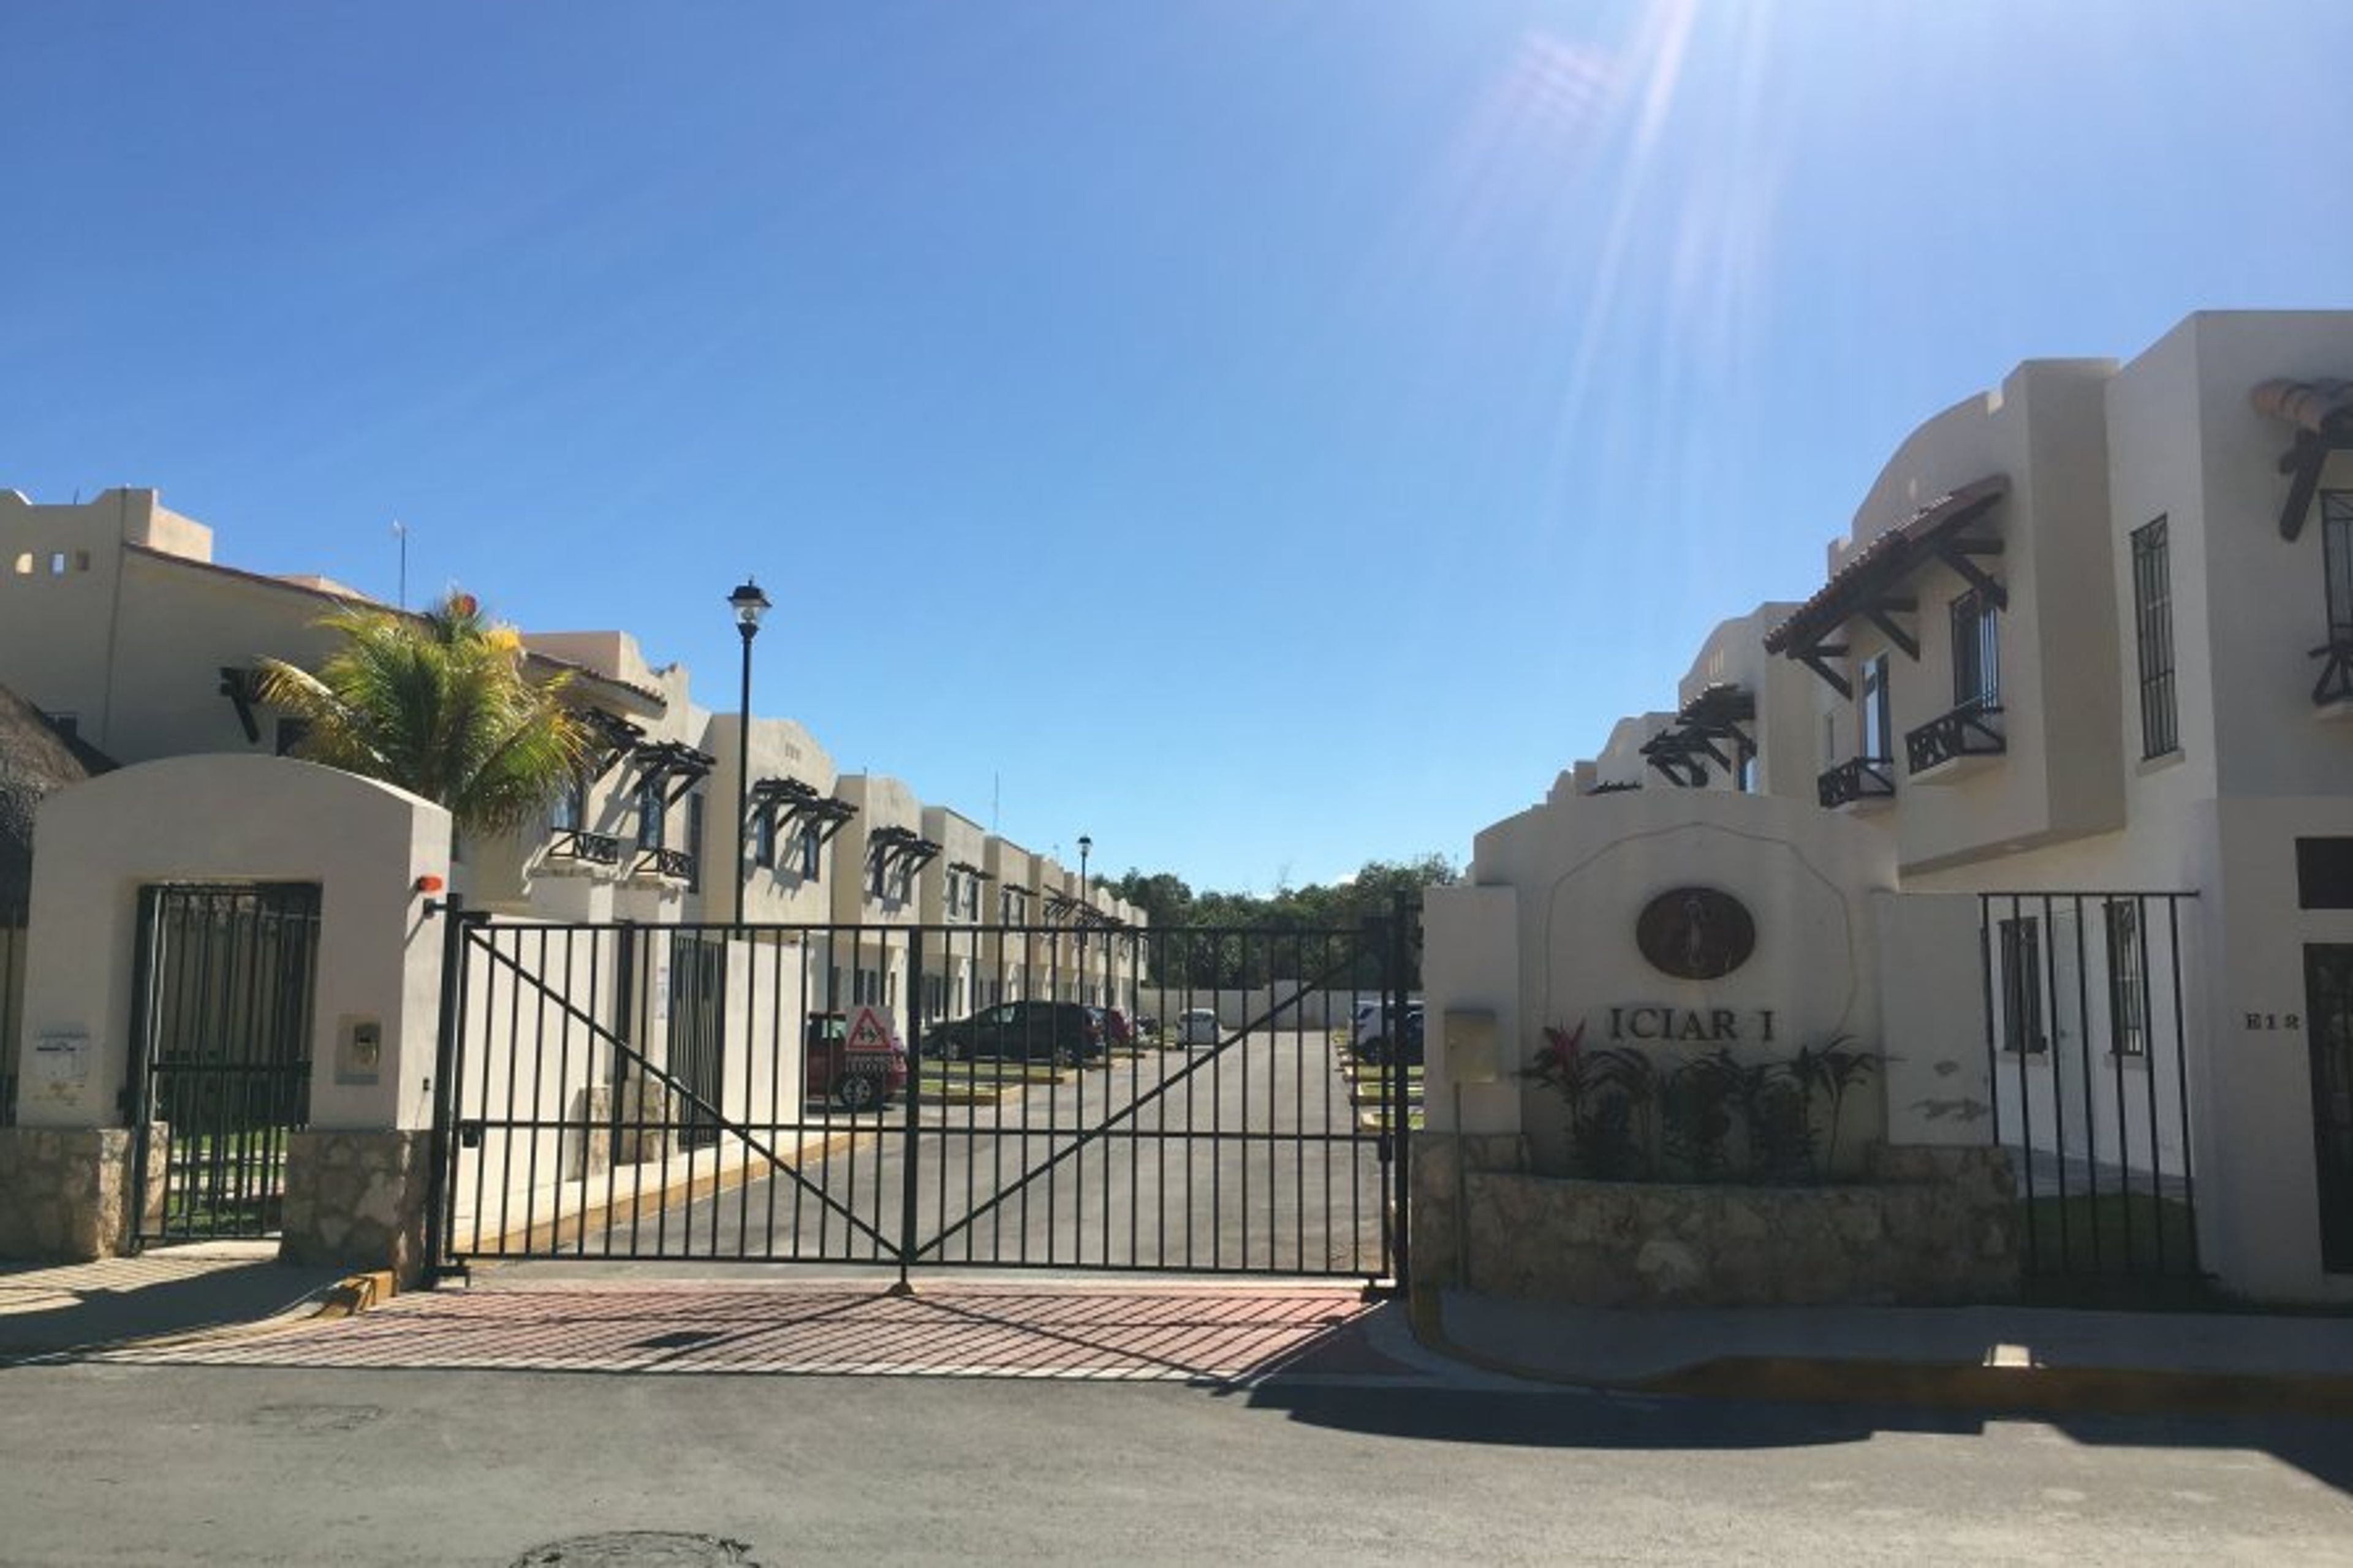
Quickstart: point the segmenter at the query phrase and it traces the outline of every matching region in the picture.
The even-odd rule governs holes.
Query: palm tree
[[[356,605],[333,612],[316,623],[343,637],[315,675],[280,659],[259,659],[262,698],[308,721],[309,731],[294,750],[298,756],[395,784],[448,808],[459,831],[469,836],[503,833],[531,823],[576,777],[587,751],[586,731],[559,699],[565,677],[536,682],[525,678],[520,639],[512,628],[491,625],[471,595],[453,592],[438,605],[416,616]]]

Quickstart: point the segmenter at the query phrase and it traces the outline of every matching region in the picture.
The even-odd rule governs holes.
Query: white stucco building
[[[2231,1288],[2263,1298],[2353,1300],[2353,312],[2201,312],[2130,360],[2037,360],[1919,426],[1892,455],[1829,552],[1825,582],[1800,605],[1769,605],[1718,627],[1678,691],[1679,715],[1623,721],[1597,764],[1576,764],[1555,791],[1746,787],[1862,819],[1889,841],[1903,892],[1980,898],[1981,1006],[2002,1127],[2048,1180],[2146,1180],[2149,1196],[2195,1206],[2200,1264]],[[1914,966],[1980,966],[1978,952],[1910,953]]]

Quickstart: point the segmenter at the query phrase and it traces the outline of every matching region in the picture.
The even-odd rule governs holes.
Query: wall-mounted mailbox
[[[336,1063],[336,1081],[346,1083],[369,1083],[376,1081],[380,1072],[382,1051],[382,1026],[377,1019],[346,1016],[340,1023]]]
[[[1449,1008],[1443,1015],[1446,1074],[1456,1084],[1491,1084],[1503,1076],[1496,1018],[1492,1010]]]

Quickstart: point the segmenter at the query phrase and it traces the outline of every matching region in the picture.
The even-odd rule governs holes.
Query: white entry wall
[[[321,887],[321,922],[311,1045],[311,1125],[322,1128],[420,1129],[431,1126],[430,1079],[438,1023],[440,926],[424,913],[428,892],[448,876],[449,816],[439,807],[389,785],[290,758],[203,753],[130,766],[59,792],[43,802],[37,826],[26,988],[20,1041],[19,1123],[28,1128],[121,1126],[120,1093],[130,1076],[140,888],[156,882],[308,882]],[[369,1024],[380,1033],[380,1050],[362,1058],[348,1048]]]

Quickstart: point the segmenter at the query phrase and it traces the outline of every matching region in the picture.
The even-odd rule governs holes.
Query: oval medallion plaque
[[[1654,967],[1674,977],[1694,980],[1716,979],[1736,971],[1753,952],[1757,935],[1753,919],[1741,901],[1718,889],[1686,887],[1668,890],[1651,900],[1638,919],[1635,934],[1639,950]]]

